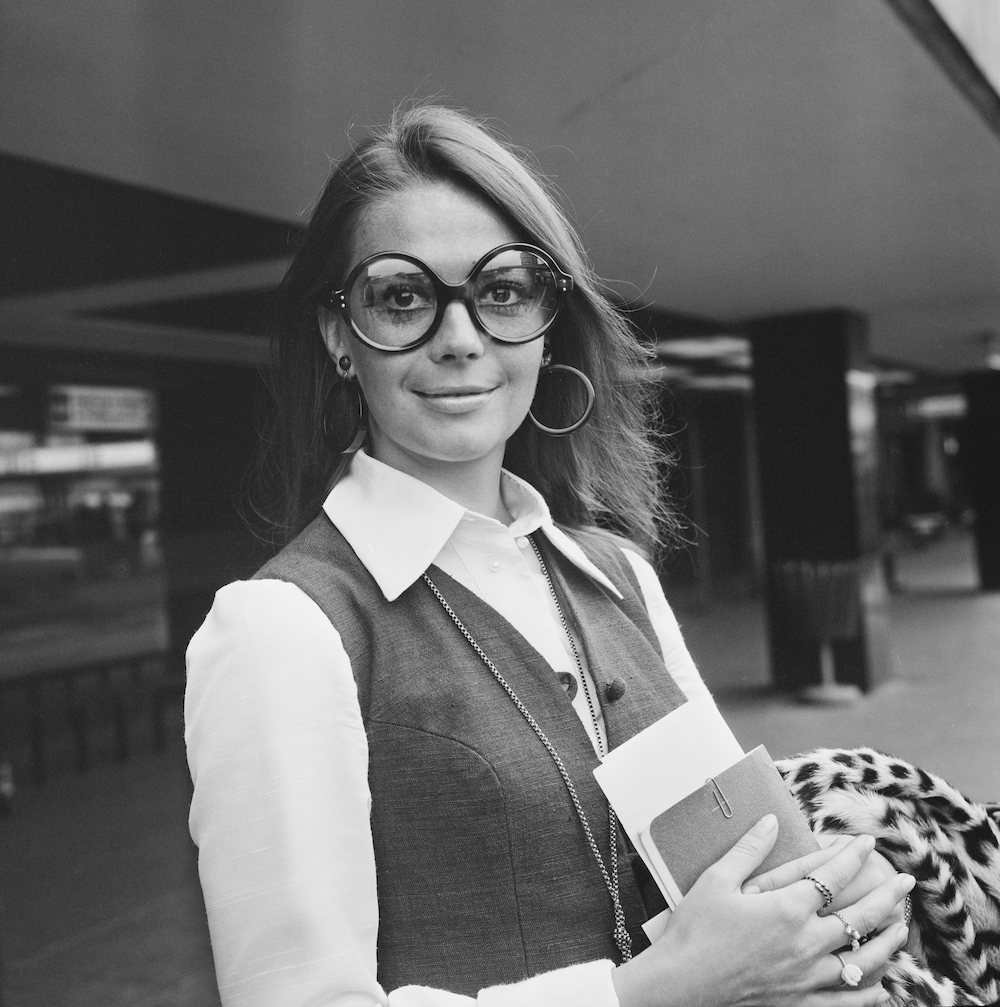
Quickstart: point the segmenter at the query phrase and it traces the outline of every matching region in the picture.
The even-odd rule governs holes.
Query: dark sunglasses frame
[[[447,308],[455,299],[463,302],[475,326],[482,332],[498,342],[517,344],[531,342],[544,334],[556,320],[566,296],[574,287],[573,278],[562,270],[549,253],[535,245],[515,242],[500,245],[487,252],[475,265],[465,280],[457,284],[446,283],[426,262],[406,253],[391,251],[377,253],[361,261],[348,275],[342,287],[329,295],[324,306],[340,311],[356,336],[363,342],[374,349],[389,353],[404,352],[415,349],[432,339],[440,326]],[[361,331],[352,318],[348,303],[347,293],[365,268],[373,262],[384,258],[397,258],[413,264],[426,273],[434,288],[437,300],[436,314],[427,331],[415,341],[403,346],[388,346],[375,342]],[[528,252],[540,258],[552,270],[558,300],[551,318],[535,333],[522,339],[507,339],[490,331],[479,316],[474,299],[475,282],[483,267],[498,254],[510,250]]]

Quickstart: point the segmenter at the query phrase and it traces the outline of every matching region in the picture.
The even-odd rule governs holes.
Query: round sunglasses
[[[466,280],[456,284],[446,283],[430,266],[414,256],[399,252],[382,252],[368,257],[352,269],[341,289],[334,291],[327,300],[328,306],[340,310],[356,335],[369,346],[387,352],[401,352],[414,349],[430,340],[438,329],[449,304],[457,299],[464,303],[474,324],[484,333],[501,342],[522,343],[538,338],[551,327],[567,294],[573,289],[573,281],[542,248],[526,243],[507,243],[490,250],[476,263]]]

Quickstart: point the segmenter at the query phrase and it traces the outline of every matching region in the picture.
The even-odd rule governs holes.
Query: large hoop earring
[[[527,417],[538,430],[550,436],[559,437],[569,435],[582,427],[590,419],[596,400],[596,394],[593,384],[587,375],[578,369],[569,365],[545,363],[539,373],[539,387],[545,380],[557,382],[562,376],[573,377],[580,382],[585,400],[576,418],[562,426],[552,426],[540,421],[533,412],[539,399],[553,399],[563,405],[567,399],[579,398],[579,392],[574,395],[559,394],[554,387],[550,392],[543,388],[540,397],[538,388]]]
[[[368,431],[366,412],[363,394],[356,380],[345,376],[332,386],[327,395],[323,411],[323,431],[327,440],[338,454],[349,455],[357,452],[364,444]],[[348,410],[355,415],[354,421],[351,427],[351,434],[344,447],[337,437],[336,431],[343,417],[343,413]]]

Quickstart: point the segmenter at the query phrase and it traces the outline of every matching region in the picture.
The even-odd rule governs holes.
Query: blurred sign
[[[12,482],[4,484],[0,482],[0,516],[10,513],[31,512],[40,510],[44,505],[44,497],[36,482]]]
[[[41,446],[0,454],[0,476],[19,475],[50,475],[91,471],[132,470],[155,471],[157,466],[156,446],[152,440],[141,440],[99,444],[59,445]]]
[[[136,388],[65,385],[55,385],[49,389],[49,428],[55,431],[130,432],[152,430],[155,420],[155,397],[151,390]]]
[[[958,419],[964,417],[967,411],[967,402],[965,396],[961,393],[926,396],[908,403],[906,413],[910,418],[930,420],[937,419]]]

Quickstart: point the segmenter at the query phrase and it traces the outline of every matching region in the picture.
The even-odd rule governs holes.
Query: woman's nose
[[[446,308],[439,328],[429,343],[431,355],[436,359],[462,359],[473,358],[483,355],[486,337],[476,326],[465,303],[459,300],[453,300]]]

